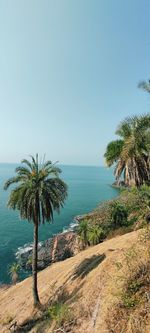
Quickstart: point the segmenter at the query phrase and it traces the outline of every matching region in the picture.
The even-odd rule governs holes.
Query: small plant
[[[138,274],[134,276],[134,272],[132,272],[131,277],[126,282],[126,284],[122,293],[121,296],[122,303],[124,307],[130,309],[128,308],[134,307],[140,302],[140,298],[138,294],[138,292],[140,289],[142,285],[142,284],[140,280],[138,280]]]
[[[16,284],[18,282],[19,278],[20,265],[18,263],[14,263],[10,266],[9,270],[9,274],[11,277],[13,285],[14,284]]]
[[[134,295],[122,294],[121,297],[122,302],[124,307],[129,309],[137,305],[138,303],[138,299],[136,299],[136,297]]]
[[[67,323],[71,322],[73,319],[73,315],[71,309],[67,306],[69,305],[59,302],[58,304],[58,302],[52,305],[48,308],[46,313],[46,317],[52,319],[50,320],[54,320],[56,322],[56,326],[58,327],[62,326]]]
[[[11,323],[14,318],[11,316],[13,315],[7,314],[5,318],[0,321],[1,324],[3,325],[7,325]]]
[[[31,270],[32,268],[32,256],[29,256],[26,264],[26,268]]]

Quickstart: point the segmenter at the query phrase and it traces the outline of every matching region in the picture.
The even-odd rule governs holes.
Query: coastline
[[[79,215],[74,217],[73,222],[72,221],[68,227],[69,228],[63,228],[63,231],[53,235],[53,236],[49,238],[44,241],[38,243],[38,269],[40,270],[45,268],[55,261],[64,260],[63,257],[63,252],[58,256],[57,260],[55,259],[54,261],[54,250],[56,239],[60,239],[65,241],[68,237],[75,238],[76,234],[76,229],[79,223],[79,220],[85,215]],[[33,245],[33,243],[28,243],[30,244],[26,244],[22,247],[18,248],[17,252],[15,254],[16,259],[22,268],[30,272],[31,270],[31,266],[30,259],[32,255]],[[67,248],[68,248],[69,244],[66,244]],[[57,247],[55,250],[57,251]]]
[[[79,252],[79,244],[77,244],[77,233],[76,231],[79,224],[83,219],[88,219],[93,217],[93,214],[96,214],[99,209],[104,207],[102,206],[111,201],[115,198],[110,198],[112,199],[102,201],[94,208],[90,212],[74,216],[73,221],[67,226],[69,227],[64,227],[62,231],[55,234],[51,237],[45,240],[38,243],[38,270],[42,270],[53,263],[57,261],[61,261],[73,256]],[[31,262],[32,253],[33,245],[32,243],[27,243],[22,247],[18,248],[17,252],[15,253],[16,261],[20,264],[21,268],[25,270],[30,275],[32,269]],[[120,186],[115,188],[120,189]]]
[[[99,168],[91,167],[77,167],[63,166],[62,170],[65,180],[68,184],[69,188],[69,196],[66,205],[59,215],[56,214],[55,219],[55,223],[49,225],[46,223],[44,227],[40,227],[39,234],[39,240],[42,243],[54,235],[68,232],[68,230],[74,230],[74,228],[78,222],[75,218],[80,219],[80,217],[94,210],[99,204],[111,199],[117,195],[118,191],[110,186],[113,182],[114,179],[112,170],[108,170],[104,167]],[[0,258],[3,265],[0,267],[0,279],[1,283],[11,283],[10,277],[8,274],[9,267],[15,263],[16,259],[15,253],[23,251],[23,252],[32,248],[32,244],[33,226],[25,221],[21,222],[17,213],[7,209],[7,196],[5,192],[2,192],[0,226],[1,226],[0,243]],[[1,168],[0,173],[3,173],[4,182],[14,171],[14,165],[8,165],[7,168]],[[21,270],[21,279],[27,278],[27,273]]]
[[[49,265],[55,261],[52,257],[53,257],[52,253],[54,250],[56,239],[60,239],[66,241],[69,236],[72,237],[77,235],[76,231],[78,226],[80,222],[81,221],[86,218],[92,217],[94,212],[95,212],[96,208],[91,211],[91,212],[83,214],[77,215],[73,218],[73,223],[72,221],[68,227],[69,228],[64,227],[62,232],[60,232],[45,240],[38,243],[38,252],[39,262],[38,266],[39,270],[45,268]],[[29,262],[32,255],[33,245],[33,243],[29,243],[22,246],[24,247],[19,247],[15,255],[17,261],[23,269],[31,271],[31,266],[30,262],[28,263]],[[65,259],[61,259],[62,255],[60,252],[60,256],[59,256],[56,261],[63,260]],[[69,244],[66,244],[66,247],[69,248]],[[70,256],[74,255],[73,250],[71,255]],[[107,202],[108,201],[104,201],[100,206],[105,202]]]

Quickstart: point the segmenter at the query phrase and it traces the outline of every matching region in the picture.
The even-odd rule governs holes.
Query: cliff
[[[137,307],[126,308],[127,313],[124,318],[124,312],[117,314],[117,321],[114,327],[111,318],[115,318],[114,310],[118,303],[118,292],[124,283],[123,279],[120,278],[123,272],[125,278],[128,274],[128,268],[124,255],[126,251],[136,246],[140,231],[136,231],[112,239],[95,246],[91,247],[64,261],[54,263],[49,267],[38,273],[38,282],[40,298],[43,305],[43,310],[34,310],[32,304],[32,278],[29,278],[9,288],[0,289],[0,333],[11,332],[50,333],[54,332],[89,333],[121,333],[121,328],[118,319],[121,325],[125,325],[129,317],[136,313]],[[66,316],[61,329],[55,328],[54,321],[54,313],[51,321],[43,315],[44,309],[58,301],[69,307],[72,312],[73,316],[71,320]],[[150,319],[148,313],[146,315],[146,325],[145,322],[144,311],[141,323],[141,328],[140,333],[146,333],[150,332]],[[136,259],[142,254],[142,261],[144,255],[143,244],[140,251],[138,250],[139,255]],[[126,327],[123,332],[130,333],[131,331],[128,326],[121,326]],[[144,309],[150,305],[145,297],[145,305]],[[123,307],[119,307],[119,311],[123,311]],[[65,320],[70,322],[65,324]],[[131,332],[140,332],[134,330]]]
[[[61,261],[73,256],[79,252],[79,249],[77,237],[76,233],[72,231],[67,231],[69,232],[60,233],[53,237],[48,239],[41,244],[39,244],[38,253],[38,268],[39,270],[43,269],[48,266],[52,263],[57,261]],[[21,266],[29,271],[32,267],[32,246],[28,247],[27,246],[27,250],[22,251],[19,253],[17,253],[17,259]]]

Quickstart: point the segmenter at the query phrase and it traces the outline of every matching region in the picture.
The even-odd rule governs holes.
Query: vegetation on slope
[[[128,333],[145,333],[150,331],[150,274],[149,276],[150,268],[150,229],[146,227],[140,235],[137,244],[133,246],[124,252],[125,269],[124,270],[122,262],[116,262],[116,266],[118,270],[118,275],[116,281],[115,281],[118,287],[117,300],[114,307],[110,309],[107,321],[108,332],[115,333],[125,332]]]
[[[116,198],[110,201],[106,202],[101,205],[92,213],[86,215],[86,217],[81,220],[79,225],[78,232],[79,238],[82,244],[82,248],[91,245],[95,245],[105,240],[137,229],[147,225],[150,219],[150,187],[145,185],[139,188],[133,187],[129,189],[125,189],[121,191],[120,195]]]
[[[39,288],[43,306],[39,311],[32,308],[31,282],[31,278],[26,279],[20,283],[5,290],[0,290],[0,332],[6,333],[11,325],[13,327],[11,332],[21,333],[25,332],[46,333],[60,333],[64,332],[77,333],[81,333],[85,332],[90,333],[120,333],[123,328],[123,333],[148,333],[150,328],[149,307],[149,262],[150,230],[144,232],[140,230],[109,240],[98,245],[87,249],[78,254],[72,258],[52,265],[38,274]],[[131,321],[139,319],[141,330],[137,330],[136,326],[129,330]]]

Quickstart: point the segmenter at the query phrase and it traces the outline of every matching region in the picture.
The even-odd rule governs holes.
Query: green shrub
[[[61,303],[56,303],[52,305],[47,309],[46,316],[52,320],[54,320],[55,321],[57,326],[59,327],[65,325],[63,324],[68,323],[72,321],[73,319],[73,314],[71,310],[68,306],[69,305],[59,302]]]
[[[77,227],[77,232],[80,240],[82,243],[83,248],[84,248],[89,245],[88,236],[89,228],[89,224],[88,220],[82,220],[79,224],[78,229]]]
[[[105,229],[100,226],[96,225],[92,226],[89,230],[88,235],[88,239],[90,243],[90,244],[95,245],[99,244],[102,240],[103,241],[106,236],[106,234],[104,230]]]
[[[16,284],[18,282],[20,269],[20,265],[18,263],[14,263],[10,266],[9,270],[9,274],[11,277],[13,285],[14,284]]]
[[[129,309],[130,308],[135,307],[139,302],[140,301],[136,298],[137,297],[133,295],[123,294],[121,296],[122,302],[124,307]]]
[[[120,227],[127,225],[128,221],[127,220],[128,216],[128,212],[126,207],[123,205],[119,203],[116,202],[112,204],[111,221],[115,227],[115,228]]]

